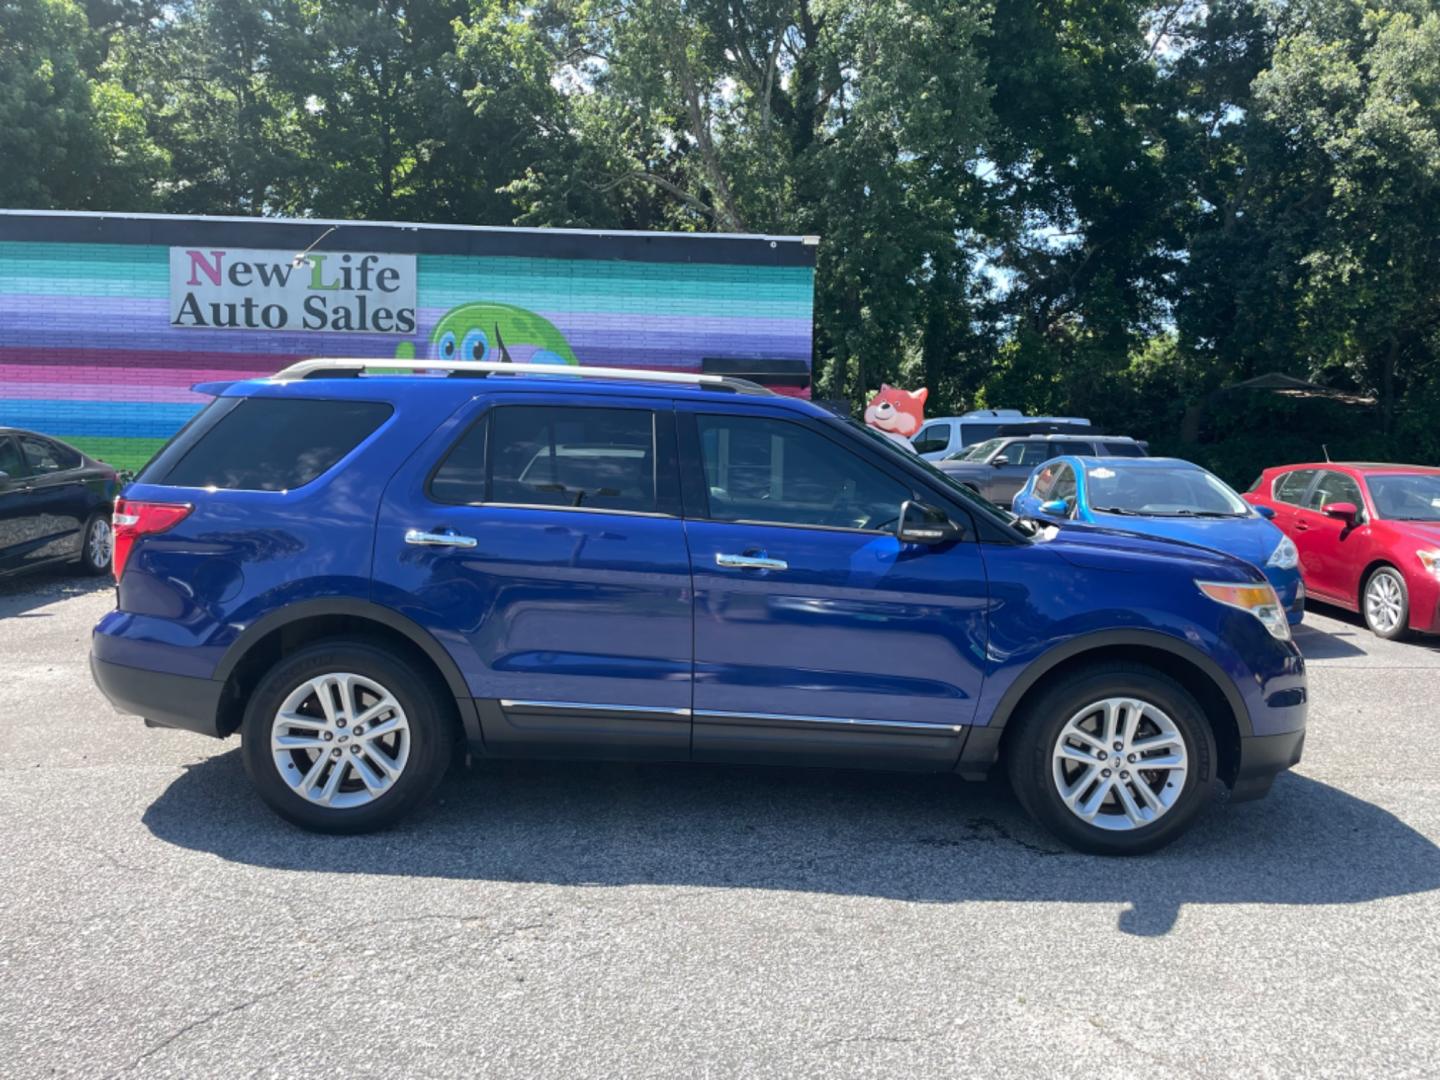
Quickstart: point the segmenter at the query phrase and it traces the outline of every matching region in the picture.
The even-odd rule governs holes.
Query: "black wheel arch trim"
[[[1188,643],[1158,631],[1122,629],[1095,632],[1072,638],[1053,647],[1031,662],[1006,691],[995,708],[991,722],[1003,726],[1023,697],[1037,682],[1057,666],[1086,652],[1119,646],[1149,647],[1168,653],[1195,666],[1210,678],[1225,698],[1236,718],[1242,738],[1252,737],[1253,733],[1249,711],[1233,681],[1214,660]]]
[[[373,602],[356,598],[332,597],[306,600],[271,611],[251,624],[231,643],[211,677],[214,681],[224,684],[251,649],[266,636],[289,625],[311,618],[333,616],[368,619],[400,634],[421,650],[439,671],[451,695],[456,701],[467,736],[473,747],[482,745],[478,717],[469,688],[456,662],[430,632],[402,614]]]

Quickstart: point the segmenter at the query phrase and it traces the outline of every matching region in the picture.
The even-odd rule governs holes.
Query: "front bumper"
[[[1261,798],[1267,794],[1276,776],[1300,762],[1306,732],[1302,729],[1275,735],[1242,738],[1240,744],[1240,763],[1230,798],[1233,803]]]
[[[221,737],[218,727],[218,710],[223,684],[215,680],[143,670],[99,659],[92,653],[90,659],[92,675],[98,688],[119,712],[141,716],[152,725],[182,729],[213,737]]]

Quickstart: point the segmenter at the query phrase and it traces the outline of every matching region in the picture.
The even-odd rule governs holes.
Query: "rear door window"
[[[647,409],[517,405],[496,407],[491,418],[487,457],[490,470],[489,501],[507,504],[644,512],[656,512],[655,412]],[[452,483],[451,475],[442,469],[435,482]]]
[[[314,399],[256,398],[243,399],[202,432],[173,464],[164,453],[155,462],[141,477],[142,482],[176,486],[241,490],[284,491],[304,486],[328,470],[379,427],[393,410],[389,403]]]
[[[1273,496],[1276,500],[1297,506],[1301,504],[1305,494],[1316,473],[1315,469],[1302,469],[1285,473],[1273,483]]]

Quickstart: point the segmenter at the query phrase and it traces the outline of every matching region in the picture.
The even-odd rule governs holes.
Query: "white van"
[[[1050,416],[1027,416],[1015,409],[986,409],[971,411],[959,416],[933,418],[926,421],[911,439],[915,451],[926,460],[940,460],[970,445],[997,436],[1002,428],[1014,425],[1042,425],[1046,424],[1088,428],[1091,422],[1086,418]]]

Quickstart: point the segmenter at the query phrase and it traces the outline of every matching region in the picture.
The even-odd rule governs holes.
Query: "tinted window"
[[[386,403],[305,399],[246,398],[200,435],[163,477],[144,476],[146,481],[174,486],[273,491],[296,489],[321,475],[372,433],[393,411]]]
[[[755,417],[701,415],[697,419],[711,519],[867,529],[892,528],[902,503],[913,496],[909,488],[820,434],[798,424]]]
[[[949,445],[950,433],[949,426],[945,424],[933,424],[921,429],[911,441],[917,453],[927,453],[943,451]]]
[[[25,475],[25,468],[15,440],[0,434],[0,471],[13,478],[18,478]]]
[[[1357,482],[1348,475],[1325,470],[1321,475],[1320,481],[1308,495],[1305,502],[1306,508],[1321,511],[1327,506],[1334,503],[1350,503],[1363,512],[1364,504]]]
[[[490,502],[648,512],[656,509],[654,415],[650,410],[540,406],[504,406],[493,411],[489,451],[492,466]]]
[[[33,436],[20,436],[18,440],[28,475],[41,475],[78,467],[80,463],[79,455],[46,439]]]
[[[1079,441],[1052,441],[1049,445],[1048,453],[1050,457],[1065,455],[1088,455],[1094,452],[1094,443]]]
[[[430,496],[440,502],[459,504],[478,504],[485,500],[487,478],[485,466],[488,431],[488,416],[469,429],[451,449],[431,480],[429,487]]]
[[[1049,493],[1055,484],[1061,467],[1056,464],[1043,469],[1037,477],[1032,489],[1032,494],[1043,501],[1048,498]]]
[[[1143,448],[1137,443],[1131,442],[1107,442],[1102,444],[1101,448],[1104,454],[1110,456],[1140,457],[1145,456]]]
[[[1285,473],[1274,482],[1273,497],[1279,501],[1299,505],[1316,471],[1312,469],[1303,469]]]
[[[980,423],[963,421],[960,426],[962,446],[968,446],[978,442],[990,440],[994,438],[1001,425],[997,423]]]

